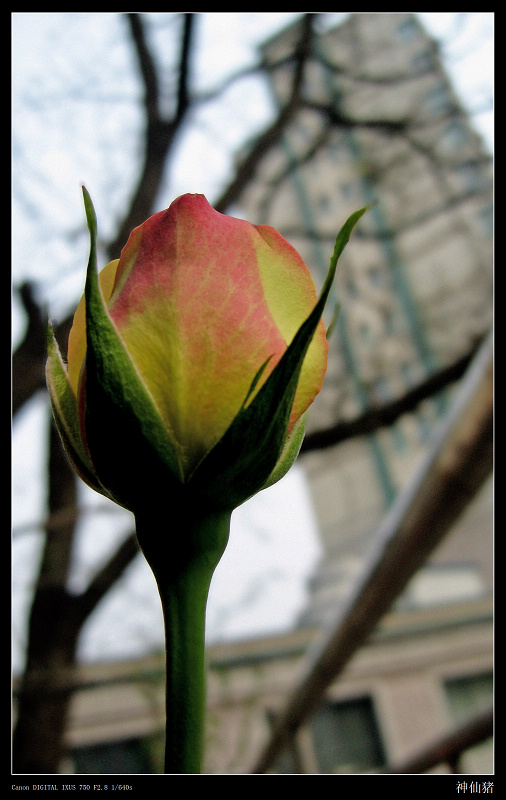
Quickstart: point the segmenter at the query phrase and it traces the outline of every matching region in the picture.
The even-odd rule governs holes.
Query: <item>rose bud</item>
[[[70,458],[80,476],[92,487],[131,509],[158,486],[165,492],[194,491],[212,507],[231,510],[257,491],[281,477],[293,463],[302,441],[304,414],[320,390],[325,373],[328,347],[321,315],[326,297],[319,300],[310,272],[294,248],[272,227],[252,224],[216,212],[202,195],[186,194],[133,230],[119,260],[107,264],[97,281],[94,251],[90,258],[85,295],[78,306],[69,339],[67,369],[51,337],[47,373],[56,422]],[[96,226],[91,200],[84,189],[93,252]]]

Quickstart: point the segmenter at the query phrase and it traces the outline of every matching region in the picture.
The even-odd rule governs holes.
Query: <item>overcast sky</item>
[[[102,240],[110,239],[135,181],[137,136],[143,120],[137,101],[140,87],[122,17],[114,12],[41,13],[15,12],[12,17],[13,99],[13,286],[25,279],[35,280],[52,316],[64,315],[75,305],[82,291],[88,246],[80,188],[84,181],[94,197]],[[321,551],[301,469],[294,469],[285,481],[259,496],[235,513],[231,542],[215,575],[209,606],[209,635],[211,639],[278,631],[290,625],[304,603],[307,577],[313,572]],[[183,141],[164,183],[163,205],[185,191],[198,191],[215,198],[233,169],[233,155],[241,143],[266,124],[272,110],[265,85],[254,76],[231,88],[218,102],[206,105],[192,117],[193,127]],[[20,666],[30,582],[34,578],[41,538],[29,525],[43,516],[47,401],[37,397],[17,418],[13,433],[13,524],[15,533],[13,555],[15,665]],[[420,13],[421,18],[441,43],[446,66],[477,127],[492,151],[493,13]],[[85,630],[81,650],[86,659],[130,655],[161,646],[161,614],[150,571],[140,557]],[[255,62],[257,45],[299,14],[293,12],[249,13],[200,13],[192,78],[199,91],[213,89],[228,76]],[[131,525],[129,514],[105,512],[81,522],[71,585],[81,588]],[[153,42],[166,72],[172,64],[166,42],[177,42],[173,15],[158,13],[148,15],[158,23]],[[22,337],[25,321],[13,294],[13,343]],[[89,507],[102,500],[82,486],[82,503]],[[336,23],[348,14],[324,15],[324,24]],[[103,142],[110,142],[105,158]]]

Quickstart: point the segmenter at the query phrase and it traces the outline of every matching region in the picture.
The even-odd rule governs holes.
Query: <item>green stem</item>
[[[230,513],[201,515],[186,511],[171,517],[177,520],[178,529],[177,538],[159,531],[161,515],[148,509],[136,514],[137,538],[156,579],[164,613],[166,648],[166,725],[165,774],[200,774],[203,748],[206,685],[205,668],[205,621],[208,592],[213,573],[227,543],[230,523]]]

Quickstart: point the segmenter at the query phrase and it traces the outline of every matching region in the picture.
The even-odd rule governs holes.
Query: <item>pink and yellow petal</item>
[[[270,313],[259,274],[255,246],[256,229],[248,223],[218,214],[199,195],[176,200],[169,210],[154,216],[144,227],[142,242],[137,233],[135,243],[136,259],[132,262],[130,245],[122,253],[117,278],[122,283],[120,295],[113,291],[110,313],[133,359],[171,430],[184,448],[190,461],[199,461],[220,438],[240,408],[254,376],[263,362],[273,356],[272,368],[286,348],[286,343]]]
[[[318,299],[315,286],[309,270],[296,250],[274,229],[268,226],[257,226],[262,244],[257,243],[259,265],[264,295],[272,315],[288,345],[292,340],[294,335],[316,305]],[[298,418],[305,412],[320,390],[326,373],[328,348],[324,325],[321,320],[304,360],[290,421],[290,430]]]

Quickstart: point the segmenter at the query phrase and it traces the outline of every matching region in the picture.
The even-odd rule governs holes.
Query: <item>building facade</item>
[[[292,745],[281,754],[271,772],[289,774],[377,773],[390,764],[402,761],[492,704],[492,603],[489,597],[443,607],[393,612],[385,617],[372,639],[354,656],[339,679],[329,686],[322,704],[298,731]],[[279,636],[214,645],[208,652],[208,709],[204,774],[251,774],[268,738],[274,717],[281,711],[304,670],[306,654],[321,638],[321,630],[304,628]],[[67,735],[68,755],[60,772],[86,774],[163,772],[164,713],[164,655],[160,654],[133,662],[81,666],[78,670]],[[464,752],[456,771],[466,774],[493,774],[493,746],[489,739]],[[448,773],[446,763],[433,766],[434,773]]]
[[[492,162],[453,90],[442,65],[436,43],[426,33],[416,15],[409,13],[361,13],[351,15],[343,25],[315,34],[305,68],[301,103],[279,143],[264,159],[237,206],[248,220],[274,225],[300,252],[321,287],[329,264],[337,230],[350,213],[369,203],[376,203],[363,217],[340,261],[333,300],[340,305],[337,328],[330,341],[329,369],[322,392],[310,410],[309,429],[321,429],[393,400],[469,351],[488,331],[492,323]],[[321,625],[348,592],[378,524],[419,461],[436,423],[445,415],[451,401],[450,389],[422,403],[416,413],[404,415],[392,426],[303,457],[326,554],[312,584],[312,601],[300,623]],[[455,552],[442,547],[428,581],[441,587],[442,601],[447,587],[458,583],[479,593],[491,589],[492,539],[491,482],[476,501],[471,525],[448,539],[456,543]],[[281,106],[289,96],[294,78],[294,53],[301,34],[300,22],[266,44],[262,51],[275,102]],[[479,524],[480,553],[474,523]]]

